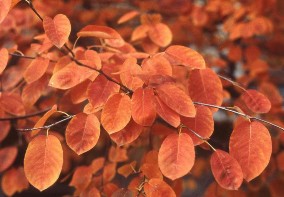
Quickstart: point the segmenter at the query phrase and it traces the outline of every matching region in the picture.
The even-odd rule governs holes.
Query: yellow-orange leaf
[[[272,144],[271,137],[268,130],[265,126],[258,122],[253,122],[245,121],[235,127],[231,135],[230,140],[229,146],[230,150],[230,154],[238,161],[242,169],[244,177],[248,182],[258,176],[265,168],[268,165],[272,151]]]
[[[40,57],[34,59],[29,66],[28,66],[23,75],[24,77],[24,78],[28,84],[32,83],[36,81],[42,77],[46,71],[48,67],[49,63],[49,59]]]
[[[128,95],[117,93],[119,94],[115,94],[108,99],[102,111],[101,119],[101,123],[105,130],[110,134],[117,132],[121,130],[127,125],[131,118],[131,101]]]
[[[126,126],[126,127],[121,130],[110,135],[111,139],[119,146],[124,146],[122,145],[128,144],[132,142],[138,138],[141,133],[143,129],[143,126],[140,125],[135,122],[131,119],[129,123]]]
[[[164,176],[168,177],[169,179],[174,180],[179,178],[185,175],[190,171],[193,166],[195,159],[195,152],[193,143],[191,137],[187,134],[186,133],[182,133],[178,134],[174,133],[166,137],[166,138],[163,142],[159,150],[158,159],[158,163],[161,170]]]
[[[7,49],[6,48],[2,48],[0,51],[0,74],[2,74],[2,73],[6,67],[8,63],[9,58],[9,54]],[[0,4],[1,4],[1,0],[0,0]]]
[[[85,67],[80,66],[73,62],[72,62],[54,74],[53,75],[50,80],[49,85],[50,86],[55,87],[53,88],[63,89],[63,90],[71,88],[77,85],[85,80],[91,76],[95,71]]]
[[[20,192],[28,188],[29,186],[29,184],[25,176],[24,171],[22,167],[18,167],[20,168],[13,168],[4,173],[3,178],[2,176],[1,186],[3,191],[7,196],[11,196],[15,194],[16,192]]]
[[[119,33],[115,30],[109,27],[105,26],[91,25],[89,25],[80,30],[77,34],[78,37],[96,37],[106,39],[121,39],[121,37]]]
[[[205,60],[203,58],[199,53],[187,47],[182,46],[178,45],[172,45],[165,50],[165,57],[174,65],[182,65],[191,68],[202,69],[206,68]]]
[[[165,24],[161,23],[157,23],[150,26],[148,33],[149,37],[150,38],[152,42],[161,47],[165,47],[169,45],[171,43],[172,39],[173,36],[171,31],[169,27]]]
[[[176,197],[176,195],[172,188],[165,182],[163,180],[155,178],[152,179],[145,183],[144,188],[145,193],[147,197]]]
[[[196,115],[194,118],[182,117],[181,119],[182,123],[204,138],[209,138],[212,134],[214,130],[214,124],[213,115],[210,109],[206,107],[202,106],[197,106],[196,109]],[[198,145],[202,143],[203,143],[203,141],[190,131],[188,133],[192,138],[194,145]]]
[[[175,85],[171,83],[165,83],[160,85],[156,88],[156,90],[159,98],[170,108],[179,114],[183,116],[189,117],[193,117],[196,115],[196,111],[192,101],[190,97],[189,96],[185,94],[185,92],[180,89]]]
[[[53,19],[47,16],[43,18],[43,27],[46,34],[46,35],[52,43],[53,44],[57,47],[60,48],[68,41],[69,36],[71,32],[71,24],[69,20],[66,16],[62,14],[58,14]]]
[[[207,69],[193,70],[190,73],[188,88],[189,94],[193,101],[197,102],[201,102],[220,106],[222,104],[223,98],[223,89],[222,84],[219,78],[215,72],[212,69],[208,68]],[[210,108],[212,112],[217,111],[217,109]]]
[[[154,100],[154,92],[152,88],[139,88],[137,89],[136,89],[132,97],[131,103],[132,111],[132,117],[135,122],[143,126],[151,126],[153,123],[156,117],[155,105]]]
[[[72,120],[69,123],[66,129],[66,134],[65,132],[67,145],[75,152],[79,155],[88,151],[94,147],[97,143],[100,135],[100,123],[97,117],[93,114],[78,113],[74,118],[73,116]]]
[[[230,155],[228,153],[221,150],[216,150],[212,155],[210,160],[211,168],[213,174],[216,180],[220,186],[226,189],[231,190],[237,190],[241,185],[243,181],[243,175],[242,170],[237,160]]]
[[[95,108],[102,107],[106,102],[109,97],[118,92],[119,92],[120,86],[108,80],[103,76],[98,76],[89,86],[87,90],[87,96],[89,101],[92,105]]]
[[[1,149],[0,150],[0,172],[3,172],[4,171],[11,166],[14,161],[15,160],[18,153],[18,149],[15,147],[6,147]]]
[[[46,189],[56,182],[59,176],[62,168],[63,162],[63,152],[61,144],[57,137],[50,135],[39,135],[32,140],[29,144],[27,150],[25,154],[24,163],[24,168],[25,174],[30,184],[31,184],[36,188],[41,191]]]
[[[12,1],[11,3],[11,0],[0,0],[0,24],[1,24],[3,20],[4,20],[8,13],[10,9]]]
[[[247,90],[242,94],[241,98],[245,103],[248,108],[255,113],[268,113],[271,108],[271,103],[267,97],[261,93],[255,90],[249,89],[251,90]]]

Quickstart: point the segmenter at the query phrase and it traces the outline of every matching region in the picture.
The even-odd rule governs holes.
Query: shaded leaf
[[[199,53],[187,47],[182,46],[178,45],[172,45],[165,50],[165,57],[169,60],[171,64],[176,65],[182,65],[191,68],[202,69],[206,68],[205,60],[203,58]]]
[[[111,197],[134,197],[134,193],[130,190],[123,188],[121,188],[119,189],[112,194]]]
[[[10,121],[0,121],[0,126],[1,130],[0,135],[0,143],[6,138],[9,133],[10,129],[11,129],[11,125]]]
[[[18,149],[15,147],[10,146],[12,147],[8,147],[2,148],[0,150],[0,172],[2,172],[9,168],[12,165],[16,158],[18,153]]]
[[[247,121],[241,123],[235,127],[231,135],[230,140],[229,146],[230,150],[230,154],[238,161],[242,169],[245,180],[249,181],[253,179],[259,175],[265,168],[268,165],[272,151],[272,144],[271,137],[267,128],[258,122],[251,122]]]
[[[7,49],[6,48],[2,48],[0,51],[0,74],[2,74],[2,73],[6,67],[8,63],[9,57],[9,53]],[[0,2],[0,11],[1,9],[1,0]],[[1,15],[0,17],[1,18]],[[1,19],[0,20],[1,22]]]
[[[241,98],[245,103],[248,108],[255,113],[268,113],[271,108],[271,103],[267,97],[261,93],[255,90],[249,89],[251,90],[247,90],[242,94]]]
[[[49,63],[49,59],[40,57],[35,58],[37,59],[32,60],[31,64],[28,66],[23,75],[27,83],[30,84],[36,81],[42,77],[46,71],[48,67]]]
[[[67,127],[65,132],[67,145],[75,152],[79,155],[88,151],[94,147],[97,143],[100,135],[100,123],[97,117],[93,114],[78,113],[75,117],[72,118]]]
[[[74,186],[77,190],[79,193],[86,189],[90,182],[92,177],[91,168],[87,166],[80,166],[75,169],[75,170],[70,183],[69,184],[70,186]]]
[[[124,14],[119,18],[117,23],[120,24],[124,23],[132,19],[138,15],[139,13],[138,11],[134,10],[132,11],[130,11]]]
[[[210,160],[211,168],[213,174],[216,180],[220,186],[226,189],[231,190],[237,190],[241,185],[243,181],[243,175],[242,170],[239,164],[236,159],[229,155],[228,153],[221,150],[216,150],[212,155]]]
[[[25,174],[30,184],[31,184],[39,190],[42,191],[53,185],[58,178],[60,174],[62,168],[63,162],[63,152],[61,144],[57,137],[50,135],[44,136],[46,135],[39,135],[34,138],[29,144],[25,154],[24,163],[24,168]]]
[[[0,93],[0,107],[6,112],[15,115],[24,115],[25,113],[25,108],[24,106],[21,98],[20,95],[19,95],[15,93],[7,93],[3,92],[5,93]]]
[[[163,176],[161,171],[160,170],[158,165],[156,164],[150,163],[146,163],[142,165],[140,169],[144,176],[145,176],[149,179],[155,178],[163,180]]]
[[[179,178],[185,175],[190,171],[193,166],[195,158],[195,152],[193,143],[191,138],[188,134],[184,133],[177,134],[175,133],[166,137],[161,146],[159,150],[158,159],[158,163],[161,170],[164,176],[168,177],[169,179],[174,180]]]
[[[12,1],[10,0],[0,0],[0,24],[1,24],[3,20],[4,20],[8,13],[10,9]]]
[[[156,90],[158,94],[158,97],[170,108],[179,114],[183,116],[190,117],[194,117],[196,113],[196,111],[191,99],[188,95],[184,94],[186,93],[180,89],[175,85],[171,83],[164,83],[157,87]]]
[[[68,41],[69,36],[71,32],[71,24],[69,20],[66,16],[62,14],[58,14],[53,19],[47,16],[44,17],[43,22],[43,27],[46,34],[46,35],[52,43],[53,44],[57,47],[60,48]]]
[[[149,180],[144,186],[144,190],[146,194],[147,197],[176,197],[176,195],[172,188],[165,182],[163,180],[154,178],[154,179]]]
[[[131,174],[134,172],[136,165],[136,163],[138,162],[134,161],[133,162],[126,164],[118,168],[117,173],[125,177],[126,178]]]
[[[105,130],[110,134],[117,132],[123,129],[129,122],[131,118],[131,101],[128,95],[118,93],[111,96],[107,101],[102,111],[101,118],[101,123]]]

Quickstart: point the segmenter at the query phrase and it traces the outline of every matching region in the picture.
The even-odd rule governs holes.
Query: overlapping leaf
[[[65,136],[66,134],[66,141],[68,146],[79,155],[90,150],[92,148],[97,144],[100,134],[100,123],[96,116],[93,114],[78,113],[75,117],[73,117],[67,126]]]
[[[69,36],[71,32],[71,25],[69,20],[66,15],[61,14],[57,14],[53,19],[47,16],[43,18],[43,27],[46,34],[46,35],[52,43],[53,44],[57,47],[60,48],[68,41]]]
[[[128,95],[117,93],[119,94],[115,94],[108,99],[102,111],[101,119],[101,123],[105,130],[110,134],[117,132],[121,130],[127,125],[131,118],[131,101]]]
[[[245,103],[248,108],[255,113],[268,113],[271,108],[271,103],[267,97],[261,93],[255,90],[249,89],[251,90],[247,90],[242,94],[241,98]]]
[[[21,96],[16,93],[7,93],[3,92],[5,93],[0,94],[0,105],[3,110],[8,113],[15,115],[24,115],[25,113],[25,108],[22,101]]]
[[[185,175],[190,171],[193,166],[195,159],[195,152],[193,143],[191,137],[187,134],[186,133],[182,133],[178,134],[174,133],[166,137],[166,138],[163,142],[159,150],[158,159],[158,163],[161,170],[164,176],[168,177],[169,179],[174,180],[179,178]]]
[[[29,66],[28,66],[23,75],[24,77],[24,78],[28,84],[32,83],[36,81],[42,77],[46,71],[48,67],[49,63],[49,59],[40,57],[34,59]]]
[[[215,72],[212,69],[208,68],[207,69],[193,70],[190,73],[188,86],[188,90],[189,94],[193,101],[216,105],[220,106],[222,104],[223,98],[223,89],[222,84],[219,78]],[[211,108],[212,111],[216,111],[216,109]]]
[[[163,180],[155,178],[152,178],[154,179],[150,179],[146,184],[145,182],[144,189],[145,193],[147,197],[176,197],[176,195],[172,188],[165,182]]]
[[[237,190],[241,185],[243,181],[243,175],[242,170],[237,160],[230,155],[228,153],[221,150],[216,150],[212,155],[210,160],[211,168],[213,174],[216,180],[220,186],[226,189],[231,190]]]
[[[41,191],[42,191],[54,184],[58,178],[60,174],[62,168],[63,162],[63,152],[61,144],[57,137],[50,135],[39,135],[34,138],[29,144],[25,154],[24,163],[24,168],[25,174],[30,184],[31,184],[36,188]]]
[[[244,177],[248,182],[258,176],[265,168],[268,165],[272,151],[272,144],[271,137],[268,130],[265,126],[258,122],[254,122],[244,121],[235,127],[231,135],[230,140],[229,146],[230,150],[230,154],[238,161],[242,169]]]
[[[180,89],[175,85],[171,83],[164,83],[157,87],[156,90],[158,94],[158,97],[170,108],[179,114],[183,116],[190,117],[194,117],[196,113],[196,111],[191,99],[188,95],[184,94],[186,93]]]

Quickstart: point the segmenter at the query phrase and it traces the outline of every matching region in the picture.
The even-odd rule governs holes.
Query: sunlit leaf
[[[149,29],[148,34],[151,40],[156,44],[161,47],[165,47],[169,45],[171,43],[172,39],[173,36],[171,31],[169,27],[165,24],[161,23],[156,23],[158,24],[153,24]]]
[[[92,25],[87,25],[77,33],[77,36],[80,37],[96,37],[106,39],[120,39],[121,37],[117,31],[111,28],[106,26]]]

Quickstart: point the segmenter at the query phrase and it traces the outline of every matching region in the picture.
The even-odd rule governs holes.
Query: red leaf
[[[0,74],[2,74],[2,73],[6,67],[8,63],[9,57],[9,53],[7,49],[6,48],[2,48],[0,51]],[[1,0],[0,2],[0,11],[1,9]],[[0,14],[1,15],[1,11]],[[1,19],[1,16],[0,17]]]
[[[196,106],[196,116],[193,118],[182,117],[181,119],[182,123],[204,138],[209,138],[212,134],[214,130],[214,122],[212,113],[210,109],[206,107],[202,106],[198,106],[197,108]],[[196,136],[190,131],[188,133],[192,138],[194,145],[198,145],[204,142],[202,140]]]
[[[126,126],[126,127],[121,130],[110,135],[111,138],[118,146],[122,146],[126,144],[130,144],[131,143],[138,138],[141,133],[143,129],[143,126],[140,125],[135,122],[131,119],[129,123]]]
[[[189,94],[193,101],[197,102],[201,102],[209,104],[221,106],[223,99],[223,89],[222,84],[219,78],[215,72],[212,69],[208,68],[206,69],[196,70],[192,70],[190,73],[188,88]],[[217,111],[217,109],[211,108],[210,108],[212,112]]]
[[[221,150],[217,150],[212,154],[210,162],[211,165],[211,169],[216,181],[217,181],[220,186],[226,189],[231,190],[237,190],[241,185],[243,181],[243,175],[242,170],[239,164],[236,159],[229,155],[228,153]]]
[[[32,140],[29,144],[25,155],[24,162],[24,169],[26,176],[28,180],[33,186],[42,191],[54,184],[58,178],[60,174],[62,168],[63,162],[63,152],[61,144],[57,137],[50,135],[47,136],[43,135],[39,135]]]
[[[106,103],[107,99],[115,93],[119,92],[120,86],[106,79],[104,76],[100,75],[95,80],[95,81],[90,84],[87,90],[87,94],[89,102],[91,103],[94,108],[102,107]]]
[[[148,32],[149,37],[153,43],[154,42],[157,45],[161,47],[165,47],[171,43],[172,39],[173,36],[171,31],[169,27],[165,24],[161,23],[158,23],[151,25]]]
[[[190,171],[193,166],[195,158],[195,152],[193,143],[191,138],[188,134],[184,133],[177,134],[175,133],[166,137],[166,138],[163,142],[160,148],[158,158],[158,163],[161,170],[164,176],[168,177],[169,179],[174,180],[179,178],[185,175]]]
[[[110,134],[117,132],[124,128],[127,125],[131,118],[131,101],[128,95],[117,93],[119,94],[115,94],[108,99],[102,111],[101,118],[101,123],[105,130]]]
[[[165,50],[165,57],[169,60],[171,64],[176,65],[182,65],[191,68],[203,69],[206,68],[205,60],[203,58],[199,53],[187,47],[182,46],[178,45],[172,45]]]
[[[158,94],[158,97],[170,108],[179,114],[183,116],[190,117],[194,117],[196,113],[196,111],[191,99],[188,95],[184,94],[186,93],[180,89],[175,85],[171,83],[166,83],[157,87],[156,90]]]
[[[43,27],[46,34],[49,39],[56,47],[61,48],[68,40],[69,36],[71,32],[71,25],[69,20],[66,16],[62,14],[58,14],[53,19],[47,16],[43,18]]]
[[[178,127],[180,124],[180,115],[170,108],[165,104],[163,103],[159,97],[155,96],[156,109],[157,113],[161,118],[174,127]]]
[[[7,196],[11,196],[17,192],[20,192],[28,188],[29,186],[29,184],[25,176],[24,171],[22,167],[18,167],[20,168],[13,168],[4,173],[2,179],[2,184],[1,184],[3,191]]]
[[[87,25],[89,26],[86,26],[77,33],[77,36],[80,37],[96,37],[106,39],[121,39],[121,37],[119,33],[115,30],[109,27],[105,26],[91,25]]]
[[[95,71],[85,67],[80,66],[73,62],[72,62],[54,74],[53,75],[50,80],[49,85],[55,88],[61,89],[66,90],[64,89],[69,89],[75,86],[84,81],[97,71]]]
[[[147,197],[176,197],[176,195],[172,188],[165,182],[163,180],[154,178],[145,183],[144,187],[144,191],[145,191]]]
[[[23,75],[24,77],[24,78],[28,84],[32,83],[36,81],[42,77],[46,71],[48,67],[49,63],[49,59],[40,57],[34,59],[29,66],[28,66]]]
[[[242,94],[241,98],[245,103],[248,108],[255,113],[266,113],[270,111],[271,107],[271,103],[267,97],[261,93],[255,90],[247,90]]]
[[[265,168],[268,165],[272,151],[272,144],[271,137],[267,128],[258,122],[252,122],[246,121],[236,126],[231,134],[229,147],[230,149],[230,153],[239,163],[242,169],[244,177],[248,182],[258,176]]]
[[[90,114],[88,115],[84,113],[79,113],[81,114],[78,114],[74,117],[72,119],[67,126],[65,136],[66,134],[66,142],[69,147],[75,152],[79,155],[88,151],[94,147],[97,143],[100,135],[100,123],[96,116],[94,114]]]
[[[154,93],[152,88],[140,88],[136,89],[132,96],[131,104],[132,110],[132,116],[134,121],[139,124],[143,126],[151,126],[153,123],[156,117],[155,105],[154,100]]]
[[[18,153],[18,149],[15,147],[6,147],[1,149],[0,150],[0,172],[2,172],[9,168],[15,160]]]
[[[8,13],[10,9],[12,1],[10,0],[0,0],[0,24],[1,24],[3,20],[4,20]]]

